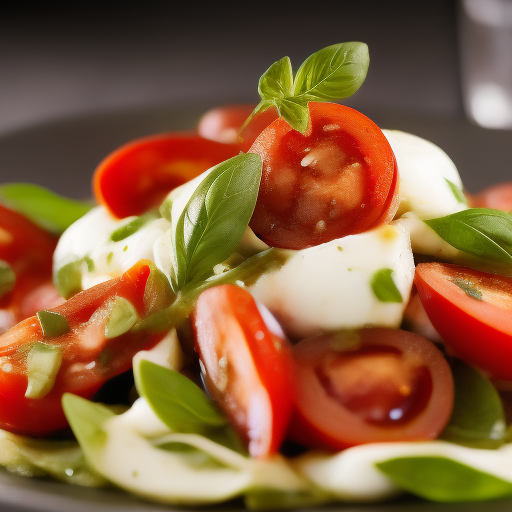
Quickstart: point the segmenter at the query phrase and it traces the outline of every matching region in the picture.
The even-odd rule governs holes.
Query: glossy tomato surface
[[[437,437],[448,422],[452,411],[454,395],[452,374],[448,364],[442,353],[427,339],[412,333],[396,329],[375,328],[329,334],[303,340],[294,346],[293,353],[297,368],[297,400],[294,414],[290,427],[290,437],[308,447],[317,447],[337,450],[356,445],[373,442],[430,440]]]
[[[209,110],[200,118],[197,128],[198,134],[203,137],[219,142],[234,144],[238,144],[243,152],[247,152],[260,133],[272,122],[279,117],[276,108],[271,108],[254,116],[240,134],[239,131],[251,114],[256,106],[252,104],[234,104],[219,107]]]
[[[482,272],[455,265],[440,263],[421,263],[416,268],[415,283],[424,308],[430,320],[447,345],[463,360],[489,373],[497,379],[512,381],[512,278]]]
[[[128,331],[115,337],[106,338],[105,327],[114,300],[118,297],[128,300],[142,318],[145,314],[144,297],[148,278],[151,270],[148,264],[141,261],[121,276],[79,293],[60,306],[54,307],[51,312],[64,316],[69,325],[69,331],[53,336],[45,334],[37,317],[33,316],[16,325],[0,336],[0,357],[3,361],[0,373],[0,428],[14,432],[32,435],[46,435],[67,427],[67,422],[61,406],[61,397],[67,391],[90,399],[107,380],[129,369],[134,354],[140,350],[151,347],[158,341],[159,336],[141,332]],[[25,398],[28,383],[27,366],[27,355],[36,342],[57,347],[62,351],[62,361],[52,388],[46,395],[39,398]]]
[[[267,244],[277,247],[299,249],[316,245],[348,235],[363,232],[391,219],[396,210],[397,167],[393,152],[386,138],[378,126],[361,113],[348,107],[330,103],[309,103],[310,119],[308,128],[304,135],[294,130],[282,119],[278,119],[263,131],[249,150],[262,156],[263,172],[258,199],[250,226]]]
[[[112,214],[119,218],[135,215],[139,215],[152,208],[157,207],[169,191],[199,175],[211,167],[238,154],[240,149],[237,145],[224,144],[203,138],[191,133],[182,133],[176,132],[137,139],[121,147],[109,155],[100,163],[95,172],[93,182],[96,200],[107,207]]]
[[[250,454],[255,457],[266,457],[278,451],[285,434],[292,409],[294,397],[294,368],[288,341],[284,337],[273,318],[265,321],[255,301],[247,291],[232,285],[222,285],[205,291],[200,295],[193,313],[193,324],[196,348],[200,358],[203,378],[208,391],[219,404],[248,447]],[[267,310],[264,315],[270,315]]]

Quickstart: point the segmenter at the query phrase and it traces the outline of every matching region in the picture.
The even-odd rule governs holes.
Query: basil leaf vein
[[[173,289],[178,290],[188,283],[201,280],[212,274],[214,266],[223,261],[231,255],[241,240],[255,207],[261,176],[262,165],[260,155],[249,153],[236,156],[216,166],[200,184],[188,202],[177,223],[175,237],[176,274],[173,280]]]

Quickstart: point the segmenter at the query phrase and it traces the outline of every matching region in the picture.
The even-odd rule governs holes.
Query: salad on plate
[[[489,500],[512,497],[512,185],[500,184],[474,195],[467,193],[452,159],[437,145],[407,132],[382,129],[362,113],[336,102],[355,93],[365,80],[369,64],[368,47],[362,42],[334,44],[313,54],[294,72],[287,56],[273,64],[259,79],[259,105],[227,105],[207,111],[198,121],[196,130],[152,135],[126,143],[99,163],[93,178],[95,204],[69,200],[33,184],[11,183],[0,185],[0,465],[24,476],[48,476],[82,486],[117,486],[142,498],[170,504],[207,505],[242,498],[248,508],[296,507],[341,502],[378,502],[409,493],[428,500],[444,502]]]

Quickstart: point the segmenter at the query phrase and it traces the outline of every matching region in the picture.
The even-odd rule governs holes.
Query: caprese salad
[[[0,465],[27,476],[47,475],[82,486],[116,485],[143,498],[179,505],[213,504],[241,497],[249,508],[297,507],[342,501],[365,502],[389,499],[405,493],[444,503],[512,497],[512,204],[509,184],[498,185],[473,196],[466,192],[455,165],[441,148],[412,134],[380,128],[364,114],[336,102],[356,92],[364,81],[369,62],[367,45],[354,42],[332,45],[310,56],[295,73],[287,56],[273,64],[259,79],[260,104],[216,107],[202,116],[194,132],[164,133],[129,142],[106,157],[95,171],[93,183],[96,205],[71,201],[33,185],[10,183],[0,186]]]

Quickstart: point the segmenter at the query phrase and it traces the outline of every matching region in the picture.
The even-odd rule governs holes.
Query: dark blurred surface
[[[176,2],[139,4],[137,8],[130,8],[127,3],[110,2],[94,10],[94,3],[68,3],[66,8],[57,9],[45,2],[29,9],[23,3],[11,2],[0,11],[0,133],[53,118],[97,111],[145,106],[246,101],[257,102],[257,83],[260,76],[273,62],[288,54],[295,68],[310,54],[325,46],[343,41],[358,40],[366,42],[370,49],[371,63],[366,83],[347,103],[362,110],[383,109],[453,117],[462,116],[457,45],[457,2],[453,0],[436,0],[416,2],[401,0],[390,2],[360,0],[319,5],[302,6],[281,2],[245,4],[233,9],[227,4],[209,3],[207,8],[191,2],[177,7]]]

